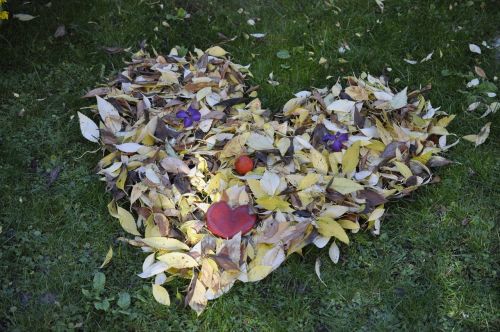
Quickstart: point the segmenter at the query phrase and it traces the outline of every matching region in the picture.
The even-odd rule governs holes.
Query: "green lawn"
[[[500,12],[497,1],[386,0],[383,14],[374,0],[280,1],[52,0],[50,9],[46,5],[50,0],[27,2],[10,0],[10,12],[34,14],[35,20],[24,22],[12,19],[0,26],[0,181],[1,191],[0,226],[0,331],[84,329],[88,330],[317,331],[366,330],[500,330],[499,234],[500,186],[500,135],[498,130],[500,111],[480,120],[481,110],[471,114],[465,110],[472,101],[486,99],[482,91],[498,88],[492,77],[498,75],[499,51],[482,46],[483,40],[492,45],[499,34]],[[264,281],[253,284],[239,284],[221,298],[212,302],[200,317],[182,305],[180,294],[169,308],[156,304],[150,292],[150,282],[137,278],[144,256],[139,250],[115,241],[125,233],[105,208],[110,198],[93,170],[101,155],[82,153],[98,148],[81,138],[75,111],[93,102],[79,98],[87,91],[115,76],[130,53],[107,54],[102,47],[124,47],[136,52],[142,39],[147,41],[147,49],[165,53],[175,46],[206,48],[224,41],[218,33],[237,38],[222,45],[238,63],[250,64],[263,104],[275,112],[298,90],[334,84],[334,77],[367,71],[377,75],[386,71],[394,88],[417,88],[430,83],[432,104],[458,116],[449,129],[460,136],[477,133],[486,122],[493,122],[489,139],[477,148],[464,140],[446,156],[457,163],[437,171],[442,182],[428,186],[402,201],[388,205],[389,213],[382,224],[382,236],[375,238],[367,233],[356,235],[349,247],[343,246],[340,264],[329,263],[327,252],[308,247],[303,257],[296,255]],[[81,289],[92,291],[93,277],[111,244],[116,252],[111,264],[103,270],[107,280],[99,300],[84,295]],[[490,81],[474,89],[466,89],[465,84],[474,77],[474,65],[482,67]],[[316,256],[324,256],[322,269],[323,285],[313,272]],[[131,305],[124,310],[116,304],[121,291],[131,295]],[[184,292],[188,282],[176,281],[168,286],[171,294]],[[434,50],[431,61],[410,65],[403,58],[420,60]],[[93,303],[108,299],[111,304],[107,311],[97,310]],[[177,20],[175,7],[183,7],[192,17]],[[264,40],[246,39],[244,33],[266,33]],[[483,55],[470,53],[468,43],[480,44]],[[54,31],[63,23],[68,34],[54,39]],[[279,59],[275,53],[286,48],[292,55],[288,60]],[[276,88],[266,82],[271,71],[280,83]],[[345,41],[351,50],[341,55],[337,48]],[[328,60],[328,66],[317,64],[321,56]],[[246,23],[251,17],[257,21],[254,27]]]

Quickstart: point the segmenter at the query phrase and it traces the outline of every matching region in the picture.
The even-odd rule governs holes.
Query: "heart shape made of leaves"
[[[239,206],[234,209],[231,208],[228,203],[224,201],[220,201],[211,205],[206,214],[206,221],[208,229],[215,235],[225,238],[231,238],[239,232],[243,235],[249,232],[255,224],[257,219],[255,214],[250,214],[248,205]]]
[[[111,86],[98,88],[88,92],[85,97],[96,97],[99,124],[78,112],[81,132],[87,140],[100,144],[107,153],[99,162],[98,168],[113,196],[108,211],[134,239],[121,239],[150,253],[145,260],[140,278],[155,278],[152,291],[158,302],[167,306],[170,301],[164,284],[168,275],[192,279],[184,302],[199,314],[204,310],[208,302],[229,291],[236,281],[251,282],[262,280],[294,253],[300,253],[305,246],[313,244],[319,248],[329,247],[328,253],[333,263],[338,263],[341,246],[349,244],[349,235],[362,230],[378,235],[388,199],[403,197],[422,185],[433,182],[431,167],[444,166],[450,162],[437,154],[457,144],[447,142],[447,125],[455,118],[435,108],[422,96],[427,88],[410,92],[405,89],[399,92],[393,91],[386,80],[362,73],[360,77],[348,76],[331,87],[298,92],[275,114],[263,108],[255,87],[247,87],[248,67],[233,63],[221,47],[215,46],[205,51],[197,50],[182,57],[176,48],[166,57],[152,58],[142,50],[133,55],[132,60]],[[252,165],[243,171],[234,161],[242,154],[253,160]],[[318,257],[315,272],[320,276]],[[258,219],[260,224],[250,232]]]

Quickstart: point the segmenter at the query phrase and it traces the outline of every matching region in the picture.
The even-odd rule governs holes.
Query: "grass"
[[[222,1],[52,0],[50,9],[45,2],[10,2],[10,12],[35,14],[35,20],[24,22],[12,20],[0,26],[0,108],[3,122],[0,126],[0,183],[2,196],[0,246],[0,330],[190,330],[241,331],[423,330],[500,330],[499,235],[499,112],[484,119],[464,111],[480,94],[464,87],[473,76],[474,64],[483,68],[490,79],[498,72],[498,51],[484,49],[481,57],[468,51],[468,43],[492,42],[498,35],[499,10],[494,1],[463,1],[387,0],[382,14],[374,1],[349,0],[313,1]],[[428,186],[403,201],[391,204],[379,238],[359,233],[350,246],[341,248],[342,258],[337,266],[329,263],[327,252],[308,247],[303,257],[295,256],[269,277],[257,284],[239,284],[223,297],[213,302],[199,318],[176,297],[171,308],[156,304],[150,293],[149,282],[134,276],[140,271],[144,254],[115,240],[124,233],[105,208],[110,198],[93,170],[100,155],[82,153],[97,148],[81,138],[75,113],[90,102],[79,97],[118,72],[130,54],[107,55],[101,47],[122,46],[135,51],[142,40],[146,40],[149,48],[165,53],[175,46],[206,48],[221,41],[218,33],[239,38],[223,45],[238,63],[252,63],[253,83],[261,85],[260,94],[263,104],[276,112],[297,90],[334,84],[328,75],[335,77],[367,71],[380,75],[386,66],[394,88],[413,87],[432,83],[431,101],[458,117],[450,128],[460,136],[477,132],[488,120],[493,123],[489,140],[477,148],[463,141],[446,156],[457,163],[437,172],[442,182]],[[110,245],[116,253],[109,267],[105,268],[106,284],[100,295],[92,292],[92,280]],[[175,7],[184,7],[192,16],[182,20],[167,19],[167,14],[176,15]],[[323,257],[322,275],[326,288],[313,273],[316,256]],[[116,305],[120,291],[131,295],[131,305],[123,309]],[[434,50],[432,61],[411,66],[403,58],[421,59]],[[242,33],[267,32],[264,41],[246,40]],[[169,286],[172,296],[188,287],[186,282],[176,281]],[[67,35],[59,39],[52,36],[59,24],[66,26]],[[48,186],[48,174],[59,166],[62,170],[58,178]],[[97,310],[93,304],[108,299],[111,304],[107,311]],[[275,54],[283,48],[293,54],[289,60],[278,59]],[[265,82],[272,71],[281,85],[274,87]],[[344,40],[352,49],[340,56],[338,48]],[[246,24],[247,18],[259,18],[255,27]],[[320,57],[328,59],[328,67],[317,64]],[[90,290],[92,295],[86,297],[81,289]]]

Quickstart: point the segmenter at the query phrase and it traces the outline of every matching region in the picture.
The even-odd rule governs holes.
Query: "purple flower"
[[[324,143],[328,144],[329,142],[333,142],[332,143],[328,148],[333,151],[335,152],[339,152],[344,148],[343,143],[348,141],[348,134],[346,133],[342,133],[338,132],[335,134],[325,134],[322,139]]]
[[[193,123],[195,121],[200,121],[201,117],[201,116],[200,112],[191,105],[190,105],[188,109],[185,111],[186,110],[181,110],[177,112],[176,117],[183,120],[184,127],[190,127]]]

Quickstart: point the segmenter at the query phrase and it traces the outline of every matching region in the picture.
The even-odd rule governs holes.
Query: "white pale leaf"
[[[407,99],[407,88],[406,86],[403,90],[396,94],[390,102],[392,109],[399,109],[406,106],[408,104]]]
[[[377,100],[384,101],[388,101],[392,100],[392,99],[394,95],[391,93],[390,93],[383,91],[375,91],[374,94],[377,99]]]
[[[337,264],[339,260],[340,254],[339,248],[334,240],[331,245],[329,249],[329,256],[333,263]]]
[[[363,180],[364,179],[371,175],[373,173],[370,171],[362,171],[355,173],[355,175],[354,176],[357,181]],[[444,135],[443,137],[445,137]]]
[[[360,130],[364,135],[370,138],[377,138],[379,137],[378,130],[376,127],[377,126],[371,126],[373,127],[361,128]]]
[[[468,88],[471,88],[479,85],[480,82],[479,79],[475,78],[473,79],[466,84],[467,89]]]
[[[417,61],[413,60],[406,59],[402,59],[407,63],[413,65],[417,64]]]
[[[162,182],[158,176],[155,171],[150,168],[147,168],[145,172],[146,178],[152,182],[158,185]]]
[[[481,102],[475,102],[471,104],[470,104],[467,109],[467,111],[473,111],[477,109],[481,104]]]
[[[327,110],[332,111],[347,112],[345,113],[351,112],[354,108],[356,102],[345,99],[341,99],[335,101],[327,106]]]
[[[255,38],[260,39],[261,39],[265,37],[267,35],[264,33],[253,33],[249,35],[253,37]]]
[[[162,272],[162,273],[157,274],[155,277],[154,284],[161,285],[165,283],[167,279],[167,278],[166,274]]]
[[[252,133],[248,139],[246,143],[249,147],[255,150],[266,150],[273,149],[275,148],[273,144],[273,139],[265,135],[263,135],[256,133]]]
[[[320,248],[324,248],[328,243],[331,238],[332,237],[319,235],[313,240],[313,242],[316,246],[316,247]]]
[[[164,262],[156,262],[146,268],[142,273],[141,273],[137,275],[141,278],[148,278],[156,275],[163,272],[168,268],[168,264]]]
[[[306,98],[310,97],[312,93],[309,91],[302,91],[295,93],[295,96],[298,98]]]
[[[278,194],[278,189],[280,185],[280,177],[276,174],[272,172],[266,170],[263,176],[260,181],[261,187],[269,196],[273,196],[277,194]]]
[[[89,141],[97,143],[100,136],[100,134],[98,126],[89,118],[83,114],[79,112],[78,113],[79,121],[80,125],[80,129],[83,136]]]
[[[301,149],[302,147],[308,149],[312,149],[313,147],[311,144],[302,137],[300,136],[296,136],[293,138],[294,150],[296,151]]]
[[[96,96],[98,110],[102,120],[103,121],[105,122],[108,117],[114,118],[118,118],[120,117],[118,112],[111,103],[110,103],[104,99],[99,96]]]
[[[142,270],[144,271],[155,262],[155,253],[151,253],[153,254],[148,255],[144,261],[142,266]]]
[[[319,256],[316,260],[315,265],[315,272],[317,276],[321,282],[322,283],[326,286],[326,285],[322,279],[321,276],[320,268],[321,266],[321,261]]]
[[[28,14],[18,13],[19,14],[14,14],[12,17],[17,19],[21,21],[29,21],[35,18],[34,16]]]
[[[434,51],[433,51],[430,53],[420,61],[422,63],[428,61],[432,58]]]
[[[482,127],[480,131],[477,135],[476,142],[475,140],[475,145],[476,147],[484,143],[488,137],[490,132],[490,130],[491,122],[489,122],[483,127]]]
[[[469,44],[469,50],[474,53],[479,54],[481,54],[481,50],[479,46],[474,44]]]
[[[187,174],[190,172],[190,168],[181,160],[179,158],[173,157],[165,157],[161,162],[161,166],[168,172],[170,172],[176,174],[182,173]]]
[[[127,153],[134,153],[138,151],[143,145],[137,143],[129,142],[131,143],[126,143],[115,145],[116,148],[121,151]]]
[[[338,126],[334,123],[325,118],[323,121],[323,123],[327,129],[336,133],[337,132],[345,132],[347,131],[343,130]]]

